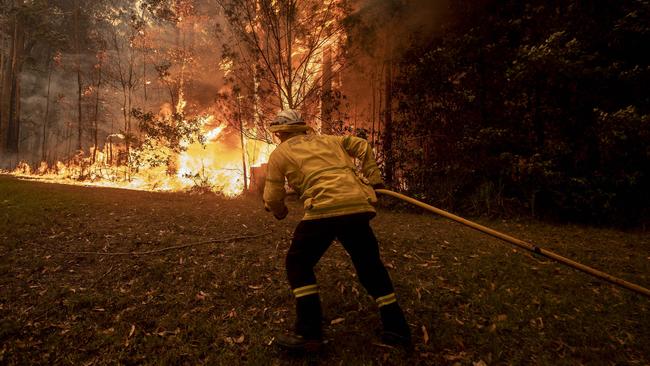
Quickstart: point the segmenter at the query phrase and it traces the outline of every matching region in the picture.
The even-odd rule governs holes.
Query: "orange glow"
[[[228,131],[226,123],[214,126],[214,116],[207,115],[200,118],[203,127],[204,145],[197,142],[190,144],[185,143],[186,150],[176,156],[177,172],[170,174],[167,166],[148,166],[145,162],[133,168],[130,176],[127,167],[111,165],[109,156],[111,147],[107,145],[96,153],[96,162],[92,163],[93,148],[85,155],[78,155],[67,163],[59,162],[50,167],[43,161],[36,169],[22,161],[11,174],[19,177],[57,183],[120,188],[151,191],[186,191],[195,189],[216,192],[228,197],[240,196],[244,189],[241,147],[239,143],[238,131]],[[249,139],[244,137],[247,159],[247,169],[266,163],[275,146],[258,140]],[[114,157],[120,148],[117,142],[112,147]],[[184,107],[185,101],[180,99],[177,107]],[[247,175],[250,184],[250,171]],[[159,150],[167,149],[161,146]]]

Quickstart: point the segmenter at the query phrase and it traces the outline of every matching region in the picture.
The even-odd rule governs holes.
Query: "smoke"
[[[73,105],[74,91],[76,91],[76,78],[54,69],[48,82],[47,65],[35,65],[41,67],[25,67],[20,76],[21,96],[20,103],[20,146],[18,154],[8,154],[2,162],[2,166],[7,167],[15,165],[19,160],[36,161],[40,160],[44,125],[47,113],[47,124],[46,129],[48,149],[51,155],[57,155],[65,151],[65,144],[60,144],[60,136],[66,134],[66,125],[76,118],[76,109]],[[47,103],[49,83],[49,109]]]
[[[173,97],[182,78],[183,91],[191,112],[199,114],[214,107],[218,92],[224,85],[223,75],[219,68],[223,35],[218,35],[216,25],[225,21],[212,1],[195,1],[195,14],[176,24],[162,21],[147,23],[147,45],[150,49],[147,54],[137,51],[134,66],[135,76],[142,79],[134,90],[132,107],[156,112],[166,103],[173,106]],[[353,14],[368,30],[362,42],[369,42],[370,54],[351,56],[358,58],[350,62],[365,66],[371,64],[380,65],[386,59],[396,59],[412,45],[423,44],[438,34],[448,13],[449,0],[357,0]],[[82,82],[88,90],[96,77],[97,45],[89,45],[80,57],[73,53],[62,53],[62,65],[53,69],[50,88],[47,149],[51,158],[64,158],[69,151],[68,140],[72,139],[73,151],[76,145],[74,138],[77,115],[77,82],[74,64],[78,58],[82,59]],[[35,161],[41,158],[40,147],[48,84],[46,51],[43,47],[34,57],[39,60],[39,70],[23,70],[21,101],[22,138],[27,140],[21,148],[23,157]],[[125,27],[127,22],[102,25],[95,30],[96,34],[106,38],[108,42],[101,92],[99,118],[100,146],[108,134],[118,132],[124,126],[122,106],[124,95],[115,77],[118,58],[113,48],[110,27]],[[341,75],[341,84],[347,89],[344,93],[352,97],[348,103],[360,114],[370,104],[367,77],[350,71],[347,75]],[[83,99],[82,114],[84,128],[82,145],[86,148],[93,143],[91,136],[94,108],[93,88]],[[171,64],[167,81],[162,81],[155,68],[167,63]],[[119,40],[123,55],[128,42],[127,38]],[[185,53],[190,59],[186,64],[179,60]]]
[[[380,115],[384,103],[383,94],[387,61],[399,62],[401,56],[411,48],[425,46],[441,34],[451,15],[449,0],[359,0],[351,15],[351,33],[349,39],[348,66],[341,76],[342,91],[349,101],[348,105],[342,105],[341,119],[346,119],[349,125],[366,128],[372,132],[376,133],[381,120]]]
[[[443,23],[449,14],[449,0],[365,0],[360,3],[356,14],[370,29],[374,29],[374,44],[379,45],[387,45],[395,58],[409,46],[427,42],[441,31]]]

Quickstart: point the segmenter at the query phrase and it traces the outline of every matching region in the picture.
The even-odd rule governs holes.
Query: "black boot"
[[[380,307],[380,313],[383,326],[383,330],[381,336],[382,342],[386,344],[403,347],[410,350],[412,346],[410,328],[401,309],[397,303],[393,303],[391,304]]]
[[[322,312],[318,293],[306,296],[300,297],[296,299],[296,315],[295,332],[291,334],[283,334],[276,337],[275,344],[284,349],[294,351],[316,352],[322,347]]]
[[[307,295],[296,299],[296,314],[295,333],[302,336],[307,339],[322,339],[322,311],[320,302],[320,298],[318,294]]]
[[[320,351],[323,343],[320,339],[307,339],[300,335],[294,334],[280,334],[275,338],[274,343],[279,347],[285,350],[292,351],[303,352],[307,352],[311,353]]]

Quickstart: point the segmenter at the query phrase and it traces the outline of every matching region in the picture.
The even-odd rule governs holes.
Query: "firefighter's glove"
[[[275,214],[274,212],[274,217],[278,220],[283,220],[288,214],[288,208],[285,206],[284,205],[282,212],[278,213],[280,214]]]
[[[386,189],[385,185],[382,183],[376,183],[371,185],[374,190],[381,189]]]

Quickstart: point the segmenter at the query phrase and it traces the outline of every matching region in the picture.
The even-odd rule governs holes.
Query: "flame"
[[[115,161],[119,153],[124,152],[123,146],[124,137],[117,134],[102,148],[92,147],[88,154],[78,154],[65,163],[60,161],[52,165],[42,162],[35,168],[22,161],[12,173],[17,176],[52,182],[72,184],[111,187],[153,191],[183,191],[197,189],[218,192],[229,197],[237,196],[243,192],[245,185],[251,182],[250,169],[266,163],[275,145],[244,136],[242,145],[236,131],[231,131],[225,123],[215,124],[216,116],[207,114],[201,117],[202,133],[205,139],[205,143],[180,141],[184,150],[173,158],[172,166],[151,166],[141,162],[131,169]],[[291,88],[292,93],[281,93],[280,97],[283,107],[289,107],[285,95],[290,94],[304,98],[306,92],[321,82],[325,52],[336,54],[341,50],[340,44],[345,43],[345,34],[340,34],[322,40],[314,49],[310,49],[308,39],[296,38],[291,57],[295,73],[303,75],[307,79],[302,83],[293,83],[286,87]],[[159,113],[169,116],[175,112],[181,113],[187,106],[183,91],[184,72],[186,65],[183,61],[181,73],[177,104],[162,104]],[[223,59],[218,67],[227,77],[233,70],[235,61],[231,59]],[[339,0],[325,0],[319,12],[332,11],[333,5]],[[341,14],[337,14],[325,27],[329,27],[340,20]],[[259,94],[254,92],[255,105],[261,102]],[[254,77],[254,83],[256,92],[261,81]],[[258,131],[252,130],[246,135],[255,137]],[[184,13],[178,12],[178,23],[183,19]],[[244,164],[247,171],[246,177],[250,182],[244,182]],[[159,150],[169,153],[168,148],[160,146]],[[114,17],[114,25],[118,25],[119,17]],[[242,163],[242,148],[246,162]],[[305,55],[312,55],[302,62]],[[137,0],[135,4],[141,4],[143,0]],[[145,84],[152,84],[147,79]],[[321,129],[318,121],[317,130]],[[245,29],[252,32],[253,28]]]
[[[181,191],[196,190],[217,192],[227,197],[236,197],[244,192],[244,179],[242,159],[242,148],[239,143],[239,137],[229,133],[226,123],[214,126],[214,115],[205,115],[200,118],[203,128],[204,144],[197,142],[189,144],[183,141],[185,150],[176,157],[177,171],[170,175],[166,166],[149,166],[144,162],[130,173],[126,167],[111,164],[109,146],[94,151],[94,146],[87,154],[79,153],[67,163],[58,161],[50,167],[46,162],[41,162],[35,169],[25,162],[20,162],[10,174],[23,178],[36,179],[47,182],[79,185],[108,187],[150,191]],[[244,144],[247,160],[246,164],[248,183],[250,183],[250,169],[267,162],[274,145],[245,137]],[[185,106],[185,101],[180,97],[178,105]],[[120,147],[113,145],[114,155]],[[95,163],[91,161],[95,152]]]

